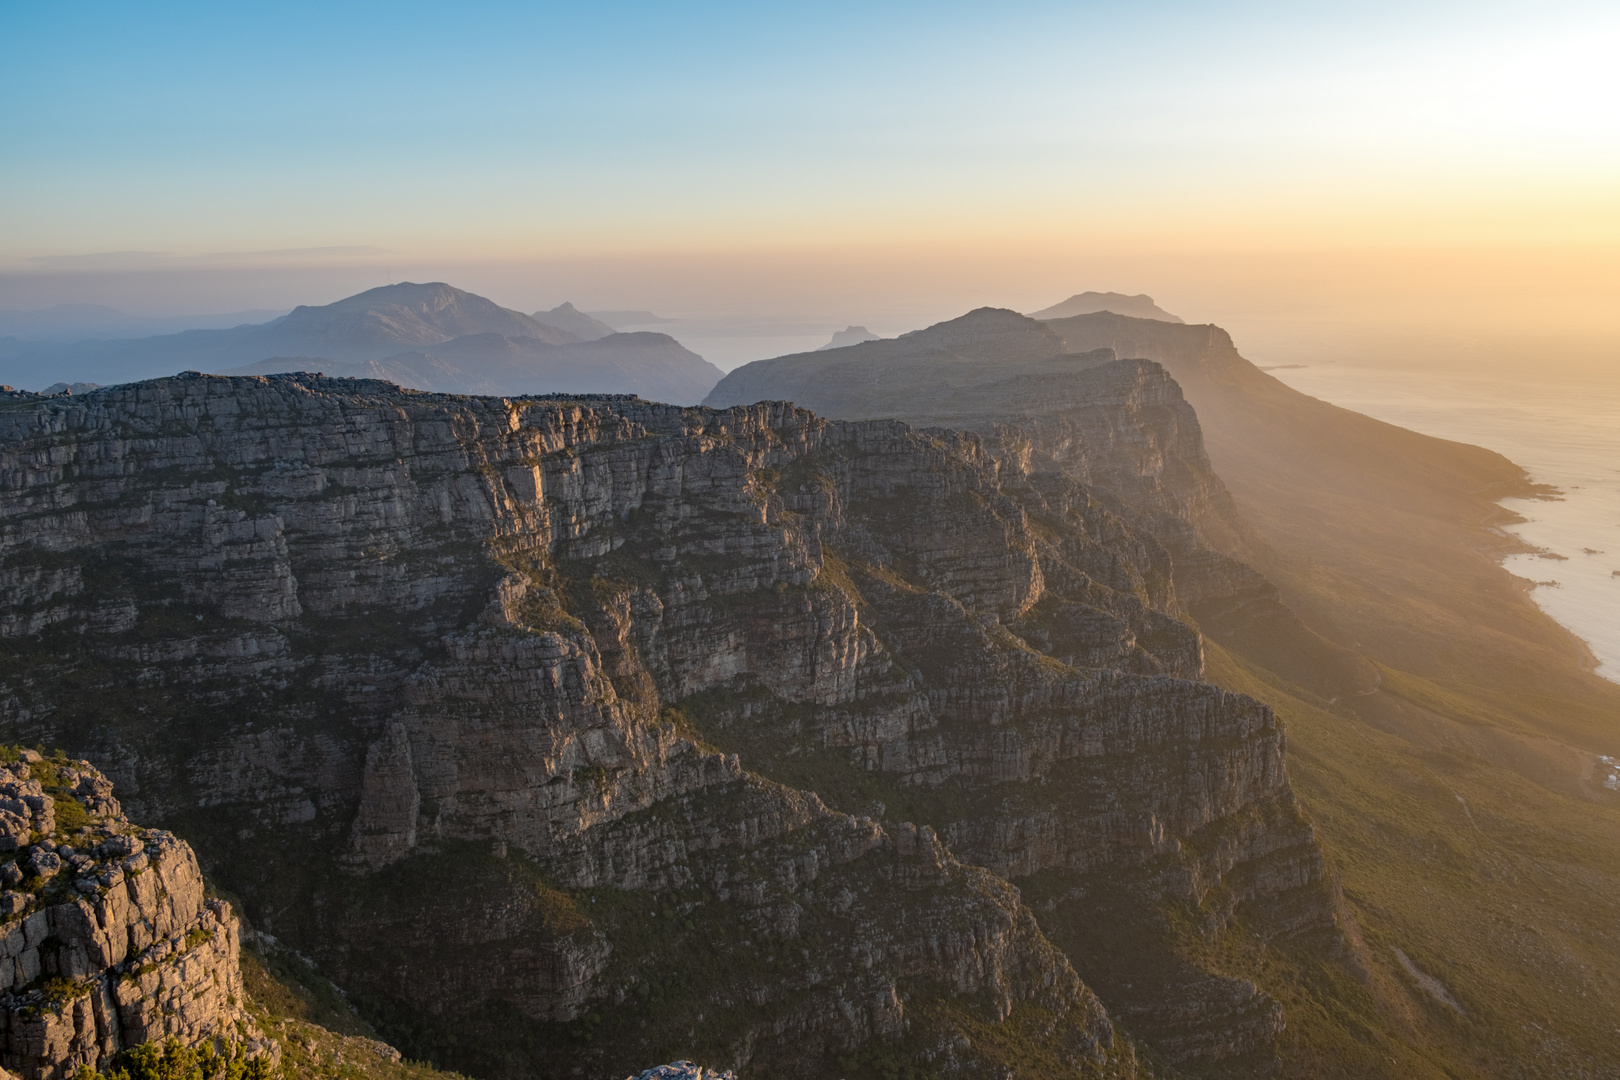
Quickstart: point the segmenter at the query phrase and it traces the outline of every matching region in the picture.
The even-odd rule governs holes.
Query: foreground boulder
[[[135,827],[121,813],[110,783],[87,762],[45,758],[39,752],[10,750],[0,772],[0,847],[0,878],[9,887],[0,897],[6,920],[0,927],[0,1065],[26,1080],[56,1080],[105,1065],[118,1053],[142,1044],[174,1041],[182,1048],[206,1044],[257,1052],[267,1047],[246,1013],[238,954],[238,922],[227,902],[207,896],[192,848],[166,831]]]

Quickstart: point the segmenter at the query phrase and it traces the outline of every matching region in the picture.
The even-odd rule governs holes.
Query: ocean
[[[1509,529],[1540,553],[1512,555],[1503,563],[1511,572],[1536,583],[1530,595],[1546,613],[1587,642],[1600,663],[1598,674],[1620,683],[1620,376],[1561,370],[1514,376],[1503,370],[1417,370],[1357,365],[1347,360],[1269,367],[1271,374],[1304,393],[1427,434],[1487,447],[1523,466],[1536,482],[1552,485],[1563,493],[1559,500],[1506,499],[1503,504],[1527,520]]]

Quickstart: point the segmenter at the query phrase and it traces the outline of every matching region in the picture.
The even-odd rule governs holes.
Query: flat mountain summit
[[[1146,294],[1129,295],[1113,292],[1087,291],[1073,296],[1055,305],[1030,314],[1033,319],[1056,319],[1100,312],[1107,312],[1137,318],[1177,323],[1184,323],[1183,319],[1163,310]]]

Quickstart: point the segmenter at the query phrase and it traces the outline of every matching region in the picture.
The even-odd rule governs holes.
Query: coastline
[[[1620,467],[1620,434],[1606,431],[1610,396],[1620,408],[1620,386],[1593,388],[1574,381],[1515,380],[1474,372],[1412,371],[1331,362],[1274,368],[1270,373],[1302,393],[1426,434],[1488,448],[1505,456],[1525,470],[1532,490],[1508,491],[1495,500],[1504,515],[1486,526],[1512,548],[1492,555],[1521,584],[1532,603],[1570,635],[1586,654],[1585,668],[1620,685]]]

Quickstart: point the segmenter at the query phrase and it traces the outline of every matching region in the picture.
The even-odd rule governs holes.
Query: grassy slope
[[[1491,498],[1519,482],[1517,470],[1493,455],[1399,432],[1273,386],[1205,395],[1212,455],[1262,542],[1251,554],[1309,626],[1379,663],[1383,688],[1335,707],[1291,694],[1285,680],[1238,657],[1212,663],[1213,678],[1269,700],[1290,720],[1294,779],[1343,875],[1347,899],[1364,926],[1376,965],[1414,989],[1393,949],[1445,984],[1464,1015],[1422,993],[1409,1030],[1417,1044],[1445,1048],[1459,1075],[1613,1075],[1620,1063],[1613,1041],[1620,960],[1620,812],[1612,795],[1589,782],[1593,754],[1620,752],[1620,688],[1590,674],[1586,649],[1534,607],[1517,581],[1494,562],[1512,543],[1489,527],[1502,520]]]
[[[1480,757],[1426,748],[1367,724],[1350,708],[1306,699],[1275,677],[1212,646],[1210,678],[1273,703],[1288,726],[1291,777],[1341,878],[1347,905],[1360,926],[1385,1028],[1365,1044],[1402,1061],[1401,1075],[1577,1077],[1615,1075],[1620,993],[1620,812],[1553,791]],[[1288,1049],[1291,1073],[1316,1076],[1321,1051],[1352,1016],[1317,1017],[1296,1012]],[[1439,980],[1459,1008],[1437,1001],[1401,966],[1397,948],[1423,973]],[[1418,1061],[1447,1063],[1441,1072],[1417,1071]]]
[[[1382,681],[1378,692],[1325,702],[1298,687],[1324,684],[1321,671],[1265,669],[1258,657],[1285,655],[1234,634],[1210,649],[1210,678],[1272,703],[1289,724],[1291,775],[1343,880],[1347,904],[1364,929],[1369,970],[1388,1038],[1446,1064],[1444,1076],[1612,1076],[1620,1074],[1620,981],[1620,799],[1592,782],[1593,755],[1620,753],[1620,687],[1594,676],[1586,647],[1533,606],[1521,583],[1496,563],[1516,542],[1495,529],[1508,519],[1494,499],[1529,489],[1523,470],[1489,450],[1422,436],[1303,395],[1253,367],[1220,331],[1105,316],[1053,322],[1076,350],[1111,343],[1166,364],[1198,411],[1212,461],[1251,530],[1226,545],[1267,574],[1309,628],[1377,663]],[[1313,1017],[1296,1009],[1290,1071],[1320,1076],[1317,1043],[1330,1044],[1354,1017]],[[1444,985],[1463,1013],[1435,1001],[1399,963],[1395,948]],[[1424,1075],[1403,1059],[1395,1075]]]

